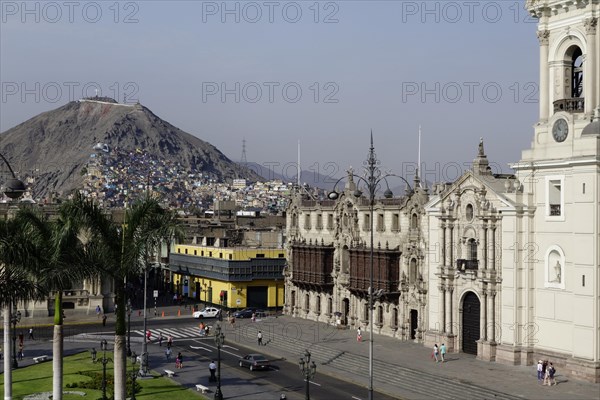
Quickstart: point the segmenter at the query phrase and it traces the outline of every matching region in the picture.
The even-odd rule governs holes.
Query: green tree
[[[13,218],[0,219],[0,288],[0,306],[4,311],[4,347],[5,351],[4,364],[4,380],[5,398],[12,398],[12,379],[11,350],[10,329],[11,313],[19,301],[25,301],[41,299],[47,294],[44,283],[41,279],[43,275],[38,272],[41,265],[42,251],[26,233],[24,229],[25,222],[22,216],[24,211],[20,209]]]
[[[101,212],[92,202],[77,195],[74,199],[60,204],[57,216],[51,219],[39,211],[24,211],[20,217],[24,222],[23,231],[34,242],[37,248],[43,251],[43,263],[41,270],[46,290],[54,293],[53,370],[53,399],[62,399],[63,383],[63,349],[64,345],[63,328],[63,291],[73,288],[76,283],[96,275],[99,267],[98,258],[100,251],[98,242],[93,240],[91,233],[85,224],[87,215]]]

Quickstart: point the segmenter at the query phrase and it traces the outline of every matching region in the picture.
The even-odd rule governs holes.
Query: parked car
[[[256,311],[256,309],[252,308],[247,308],[242,310],[234,312],[233,316],[236,318],[251,318],[252,316]]]
[[[221,311],[221,310],[214,307],[207,307],[201,310],[200,310],[193,313],[193,317],[197,319],[202,318],[214,318],[218,317]]]
[[[239,367],[248,367],[252,371],[259,369],[270,369],[271,367],[269,360],[264,356],[260,354],[249,354],[239,360]]]

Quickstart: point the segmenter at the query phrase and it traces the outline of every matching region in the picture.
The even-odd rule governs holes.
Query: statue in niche
[[[550,282],[557,283],[561,283],[561,265],[559,261],[557,261],[554,267],[553,266],[555,276],[553,280]]]

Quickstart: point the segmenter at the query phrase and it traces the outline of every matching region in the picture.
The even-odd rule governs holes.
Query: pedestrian
[[[24,334],[21,332],[19,335],[19,343],[22,344],[23,344],[24,340]]]
[[[556,370],[552,363],[549,363],[548,370],[547,368],[548,378],[548,384],[549,386],[557,384],[555,378]]]
[[[543,377],[542,373],[543,367],[543,361],[541,360],[539,360],[537,366],[537,375],[539,384],[542,381]]]
[[[170,361],[171,356],[172,352],[171,348],[168,346],[165,352],[166,357],[166,361]]]
[[[23,342],[20,342],[17,356],[18,356],[18,360],[23,360],[24,354],[23,349],[24,351],[24,346]]]
[[[260,347],[263,343],[262,342],[263,336],[261,331],[259,330],[257,336],[258,344]]]
[[[178,299],[176,292],[173,296],[173,304],[176,305],[177,303],[177,297]]]
[[[550,382],[549,371],[550,364],[547,360],[545,361],[544,362],[545,366],[544,371],[543,385],[547,385],[550,386]]]
[[[256,322],[256,313],[252,313],[251,320],[252,322]]]
[[[234,326],[235,322],[235,316],[231,316],[230,321],[231,325]]]
[[[446,347],[444,343],[443,342],[440,348],[441,362],[443,363],[445,360],[446,351]]]
[[[102,322],[103,326],[106,326],[107,317],[106,314],[103,314],[102,318]]]
[[[147,342],[151,342],[151,337],[152,335],[150,330],[148,330],[146,334],[147,340]]]
[[[98,305],[97,304],[96,310],[97,318],[100,318],[101,310],[100,306]]]
[[[546,378],[547,380],[546,373],[547,368],[548,364],[548,361],[546,360],[544,360],[542,364],[542,384],[545,385],[546,383]]]
[[[436,363],[440,361],[438,359],[439,349],[437,343],[435,343],[433,348],[432,357],[435,359]]]
[[[362,342],[362,334],[360,326],[357,329],[357,342]]]
[[[181,352],[179,352],[176,359],[176,368],[180,368],[179,369],[183,368],[183,357]]]
[[[209,374],[210,372],[209,382],[215,382],[216,380],[216,373],[217,367],[213,359],[210,363],[209,366]]]
[[[159,339],[158,337],[159,346],[162,346],[163,336],[161,332],[159,332]]]
[[[29,328],[29,334],[28,338],[31,340],[35,340],[34,338],[33,327]]]
[[[172,336],[169,335],[169,336],[167,340],[167,348],[169,349],[171,348],[173,343],[173,339]]]

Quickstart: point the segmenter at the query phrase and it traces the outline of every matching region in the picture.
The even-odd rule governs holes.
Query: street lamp
[[[349,178],[356,177],[359,182],[364,184],[368,192],[369,198],[370,224],[370,273],[368,293],[369,307],[369,379],[369,400],[373,400],[373,356],[374,342],[373,337],[374,315],[374,276],[374,215],[375,195],[383,182],[387,188],[384,192],[384,198],[392,198],[393,194],[387,182],[387,178],[396,177],[404,181],[407,186],[407,192],[411,193],[412,189],[408,181],[401,176],[390,173],[382,173],[378,166],[380,163],[375,154],[373,143],[373,137],[371,132],[371,142],[367,160],[363,163],[364,167],[364,177],[356,175],[350,171],[347,173]],[[337,184],[345,177],[342,177],[335,183],[333,191],[329,193],[328,197],[333,200],[338,199],[339,195],[336,190]],[[360,198],[363,194],[357,187],[353,194],[355,197]],[[383,292],[379,288],[378,293]]]
[[[102,400],[107,400],[106,393],[106,388],[107,384],[106,377],[106,366],[108,362],[112,362],[112,360],[111,359],[106,357],[106,352],[108,347],[107,342],[104,338],[100,343],[101,345],[101,350],[103,350],[103,357],[100,361],[102,362],[103,366],[103,370],[102,391]]]
[[[136,388],[136,383],[137,373],[135,369],[135,365],[137,360],[137,355],[134,351],[130,354],[132,367],[131,377],[132,381],[131,396],[130,400],[136,400],[135,394]]]
[[[223,400],[223,395],[221,391],[221,376],[220,372],[221,368],[221,348],[224,344],[225,340],[225,336],[222,332],[220,323],[217,323],[215,330],[215,343],[217,347],[218,352],[218,356],[217,358],[218,362],[217,367],[217,388],[215,392],[214,399],[217,400]]]
[[[132,352],[131,351],[131,329],[130,331],[131,325],[131,318],[132,310],[131,299],[128,299],[126,306],[126,310],[128,318],[128,328],[127,349],[127,356],[131,356]]]
[[[22,312],[14,310],[17,312],[14,312],[11,316],[11,322],[13,326],[13,368],[18,368],[17,356],[16,337],[17,339],[16,332],[16,326],[18,322],[19,324],[21,317],[21,313]]]
[[[305,350],[304,357],[300,358],[299,363],[300,370],[304,376],[306,384],[305,399],[310,400],[310,394],[309,389],[310,381],[315,375],[317,366],[313,360],[311,364],[311,355],[309,351]]]
[[[143,327],[144,338],[143,339],[141,359],[140,368],[140,376],[145,377],[148,373],[148,364],[147,341],[147,266],[148,265],[144,264],[144,297],[143,304],[144,308],[143,317],[144,318]]]

